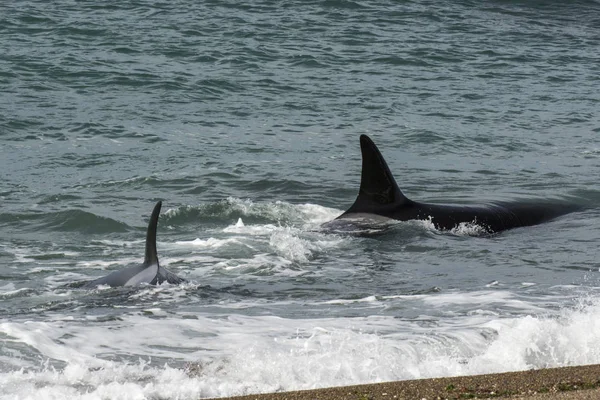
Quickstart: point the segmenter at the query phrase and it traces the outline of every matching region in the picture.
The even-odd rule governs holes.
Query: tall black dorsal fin
[[[377,147],[371,139],[366,135],[361,135],[360,140],[362,159],[362,163],[361,182],[358,196],[354,204],[348,209],[347,213],[373,212],[377,208],[397,207],[410,201],[403,194],[399,188],[385,160]]]
[[[147,230],[146,245],[144,265],[151,265],[158,264],[158,260],[156,243],[157,227],[158,220],[162,204],[162,201],[157,202],[151,215]]]

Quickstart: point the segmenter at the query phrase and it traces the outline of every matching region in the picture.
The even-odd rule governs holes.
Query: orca
[[[144,262],[140,265],[129,267],[122,270],[115,271],[106,276],[96,279],[85,284],[83,288],[94,288],[100,285],[107,285],[112,287],[125,286],[133,286],[141,284],[147,284],[156,285],[165,282],[172,284],[179,284],[186,281],[159,265],[156,244],[157,224],[162,204],[162,200],[156,203],[151,216],[147,230],[145,254]]]
[[[463,224],[473,224],[490,234],[514,228],[538,224],[579,209],[578,205],[555,201],[539,200],[499,202],[481,205],[457,205],[426,203],[411,200],[402,193],[380,151],[371,139],[365,135],[361,135],[360,142],[362,157],[362,167],[360,189],[354,204],[336,219],[325,224],[324,228],[335,230],[338,226],[342,230],[349,231],[348,225],[359,226],[375,226],[385,221],[396,220],[400,221],[419,220],[430,220],[438,231],[451,230]]]

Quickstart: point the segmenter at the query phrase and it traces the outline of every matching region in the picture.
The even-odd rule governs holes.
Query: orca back
[[[86,283],[83,287],[92,288],[101,285],[107,285],[112,287],[119,286],[132,286],[145,283],[154,285],[166,282],[173,284],[178,284],[184,282],[185,280],[176,276],[175,274],[160,266],[157,253],[156,239],[157,235],[157,226],[162,204],[162,200],[156,203],[151,215],[147,229],[144,260],[142,264],[115,271],[108,275]]]
[[[360,140],[362,160],[361,182],[358,196],[350,208],[335,220],[325,224],[324,227],[336,230],[351,230],[353,225],[375,226],[381,223],[381,217],[402,221],[415,220],[430,220],[439,230],[450,230],[464,223],[472,223],[480,226],[490,233],[518,227],[538,224],[579,209],[578,205],[558,201],[538,200],[502,202],[480,205],[453,205],[415,202],[407,198],[399,188],[385,160],[374,142],[367,135],[361,135]],[[339,223],[348,222],[350,227]]]

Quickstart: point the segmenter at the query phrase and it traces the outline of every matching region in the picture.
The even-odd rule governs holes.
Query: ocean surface
[[[192,399],[410,379],[600,363],[600,5],[598,1],[395,1],[299,0],[43,1],[0,2],[0,399]],[[475,204],[504,201],[560,199],[584,205],[583,209],[543,224],[482,237],[474,226],[441,232],[425,221],[400,222],[380,235],[358,236],[322,231],[320,225],[335,218],[352,204],[358,192],[361,166],[359,135],[368,134],[380,148],[405,195],[412,199],[436,203]],[[160,263],[188,281],[184,284],[84,290],[77,285],[143,260],[146,226],[156,201],[164,201],[157,230]]]

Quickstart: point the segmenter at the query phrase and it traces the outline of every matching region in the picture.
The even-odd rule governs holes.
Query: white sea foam
[[[511,292],[505,291],[477,291],[465,293],[439,293],[434,296],[424,296],[422,299],[424,303],[438,308],[443,307],[447,307],[451,305],[457,305],[476,306],[482,308],[488,307],[494,304],[516,309],[522,312],[525,311],[535,313],[545,312],[541,306],[519,298],[514,296]]]
[[[115,268],[115,266],[123,266],[128,265],[134,263],[139,263],[143,260],[141,256],[136,258],[131,257],[125,258],[120,258],[116,260],[107,261],[105,260],[97,260],[79,261],[76,265],[81,268],[86,269],[91,269],[89,268],[104,270],[112,268]]]
[[[598,157],[596,156],[600,155],[600,148],[596,147],[593,147],[593,148],[586,150],[581,151],[580,155],[581,154],[588,158],[594,157]]]
[[[480,225],[475,222],[461,222],[455,227],[446,232],[460,236],[480,236],[489,234],[489,232],[484,226]],[[408,221],[410,223],[419,225],[423,227],[429,231],[436,232],[441,232],[435,225],[431,216],[429,218],[424,220],[420,220]]]
[[[242,199],[230,197],[221,204],[224,206],[222,213],[223,218],[231,214],[242,214],[242,216],[253,216],[267,219],[283,223],[285,222],[300,223],[307,225],[314,225],[323,223],[332,220],[341,214],[342,210],[333,209],[310,203],[298,205],[283,201],[260,203],[254,202],[248,199]],[[164,213],[169,216],[176,216],[186,210],[193,208],[199,208],[190,206],[178,209],[169,209]]]
[[[350,299],[352,300],[344,299],[336,299],[322,302],[321,304],[342,304],[365,303],[371,303],[376,301],[378,297],[374,296],[367,296],[367,297],[359,299]]]
[[[293,262],[283,257],[266,253],[259,254],[254,254],[251,258],[220,261],[212,267],[216,270],[221,270],[226,273],[242,277],[251,276],[255,278],[258,276],[269,276],[273,275],[294,276],[301,275],[303,271],[288,268]]]
[[[205,239],[196,238],[190,241],[178,241],[174,244],[181,246],[188,246],[198,248],[217,249],[228,246],[242,246],[254,251],[273,251],[278,255],[289,261],[303,263],[308,262],[314,253],[342,245],[351,239],[346,238],[310,232],[310,237],[308,232],[300,228],[268,224],[246,225],[240,217],[236,224],[226,227],[221,233],[233,235],[223,238],[212,237]]]
[[[10,283],[3,286],[0,286],[0,298],[4,298],[5,299],[13,297],[17,297],[32,291],[30,288],[23,288],[17,289],[13,283]]]
[[[176,398],[225,396],[395,380],[486,373],[581,364],[600,363],[600,302],[592,300],[578,309],[565,309],[545,317],[529,315],[513,318],[499,318],[493,315],[468,315],[460,321],[439,320],[433,325],[425,318],[411,321],[382,316],[354,318],[288,319],[264,316],[218,315],[195,315],[196,319],[174,318],[158,307],[148,307],[145,311],[153,316],[133,315],[109,323],[93,322],[92,315],[84,321],[55,320],[47,322],[2,322],[0,328],[3,348],[15,348],[13,344],[25,345],[41,355],[41,359],[60,360],[64,366],[39,366],[37,359],[25,364],[19,357],[3,358],[4,363],[12,362],[15,368],[0,373],[0,382],[5,398],[113,398]],[[194,365],[191,376],[183,371],[186,362]]]
[[[320,224],[330,221],[336,218],[341,215],[343,211],[318,205],[306,203],[295,206],[303,215],[303,219],[306,223],[311,225]]]
[[[421,220],[412,220],[407,222],[418,225],[419,225],[430,231],[432,231],[439,232],[439,231],[435,226],[431,217],[427,218],[429,219]]]
[[[126,241],[124,240],[108,239],[98,239],[100,240],[96,240],[96,242],[101,244],[104,246],[114,247],[119,248],[124,247],[126,248],[140,246],[144,244],[145,243],[145,239],[134,240],[130,240]]]
[[[45,265],[60,265],[68,262],[57,258],[51,258],[54,256],[64,257],[65,258],[76,257],[80,255],[80,253],[75,251],[61,250],[59,253],[36,247],[6,246],[2,246],[6,252],[14,257],[14,262],[21,263],[29,263],[38,264],[42,263]],[[43,260],[38,259],[43,256]]]
[[[267,235],[279,228],[274,225],[270,224],[256,225],[250,225],[248,226],[244,224],[242,218],[239,218],[236,224],[227,227],[223,229],[223,232],[228,233],[232,233],[250,235]]]
[[[0,293],[6,293],[14,291],[16,288],[15,284],[13,283],[7,283],[6,285],[0,286]]]
[[[309,258],[311,255],[311,243],[307,240],[301,238],[295,235],[289,231],[282,231],[272,234],[270,240],[270,244],[278,254],[291,261],[308,262]]]
[[[230,244],[237,245],[245,245],[241,239],[242,238],[231,238],[221,239],[210,237],[212,238],[204,239],[197,238],[190,241],[178,241],[174,243],[182,246],[189,246],[201,248],[219,248]]]
[[[484,226],[480,225],[476,222],[461,222],[454,228],[450,230],[451,233],[456,235],[463,236],[477,236],[486,235],[490,233]]]
[[[321,235],[317,238],[313,236],[310,239],[301,237],[302,232],[296,229],[288,228],[281,228],[274,232],[270,237],[269,243],[276,253],[289,260],[294,262],[305,263],[310,260],[314,253],[341,246],[351,239],[331,235]]]

